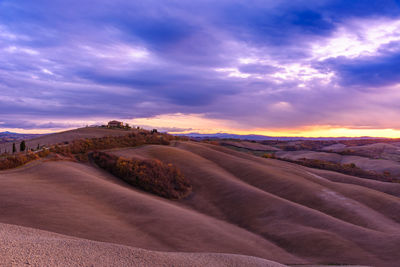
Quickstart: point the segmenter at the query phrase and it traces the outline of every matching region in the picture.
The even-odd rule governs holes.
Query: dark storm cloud
[[[198,113],[242,123],[247,127],[261,127],[274,126],[285,127],[327,123],[335,124],[338,112],[348,112],[358,106],[342,96],[361,93],[356,86],[380,87],[398,83],[400,57],[394,44],[384,44],[372,55],[352,57],[334,57],[322,60],[313,58],[313,46],[335,36],[338,30],[344,27],[351,32],[349,21],[385,19],[394,22],[400,13],[398,1],[330,1],[326,0],[290,1],[241,1],[237,0],[209,1],[128,1],[124,0],[108,1],[6,0],[0,2],[0,119],[13,115],[46,120],[103,117],[130,118],[172,113]],[[331,80],[324,80],[323,74],[335,73]],[[367,99],[367,94],[359,97]]]
[[[329,60],[326,61],[324,66],[333,69],[338,75],[340,80],[340,84],[344,86],[356,86],[364,88],[374,88],[396,84],[400,83],[400,52],[399,41],[385,46],[386,49],[381,53],[374,56],[370,56],[352,59],[341,58]]]

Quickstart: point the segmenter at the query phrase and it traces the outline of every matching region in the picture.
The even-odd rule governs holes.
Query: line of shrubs
[[[89,155],[97,165],[123,180],[129,184],[146,191],[168,199],[180,199],[185,197],[191,193],[192,187],[190,183],[176,167],[171,164],[166,164],[157,160],[131,160],[127,159],[103,152],[94,152]]]
[[[44,149],[41,151],[36,153],[32,152],[23,153],[15,154],[17,155],[8,156],[0,160],[0,170],[3,170],[15,168],[23,165],[27,163],[38,159],[41,158],[47,157],[49,155],[50,151],[46,149]]]

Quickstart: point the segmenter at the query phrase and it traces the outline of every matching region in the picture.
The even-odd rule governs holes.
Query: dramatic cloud
[[[400,6],[397,0],[370,1],[352,0],[241,1],[237,0],[203,1],[137,1],[117,0],[113,1],[3,0],[0,4],[0,129],[53,129],[73,127],[100,122],[113,118],[134,122],[138,118],[162,118],[180,115],[188,122],[181,126],[157,122],[162,127],[176,130],[198,129],[199,125],[191,125],[187,116],[201,117],[209,130],[216,129],[212,121],[223,123],[225,129],[293,129],[319,126],[327,127],[400,129],[398,118],[400,95]]]

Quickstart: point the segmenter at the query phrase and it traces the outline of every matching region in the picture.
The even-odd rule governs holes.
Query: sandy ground
[[[0,265],[5,266],[121,266],[221,266],[246,266],[283,267],[284,265],[259,258],[246,256],[227,254],[205,253],[168,253],[158,252],[107,243],[98,242],[66,236],[62,235],[30,228],[4,224],[0,224]]]

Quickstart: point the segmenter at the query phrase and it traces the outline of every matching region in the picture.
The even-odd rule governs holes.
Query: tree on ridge
[[[25,141],[22,141],[20,144],[20,149],[21,153],[23,151],[25,151],[26,147]]]

